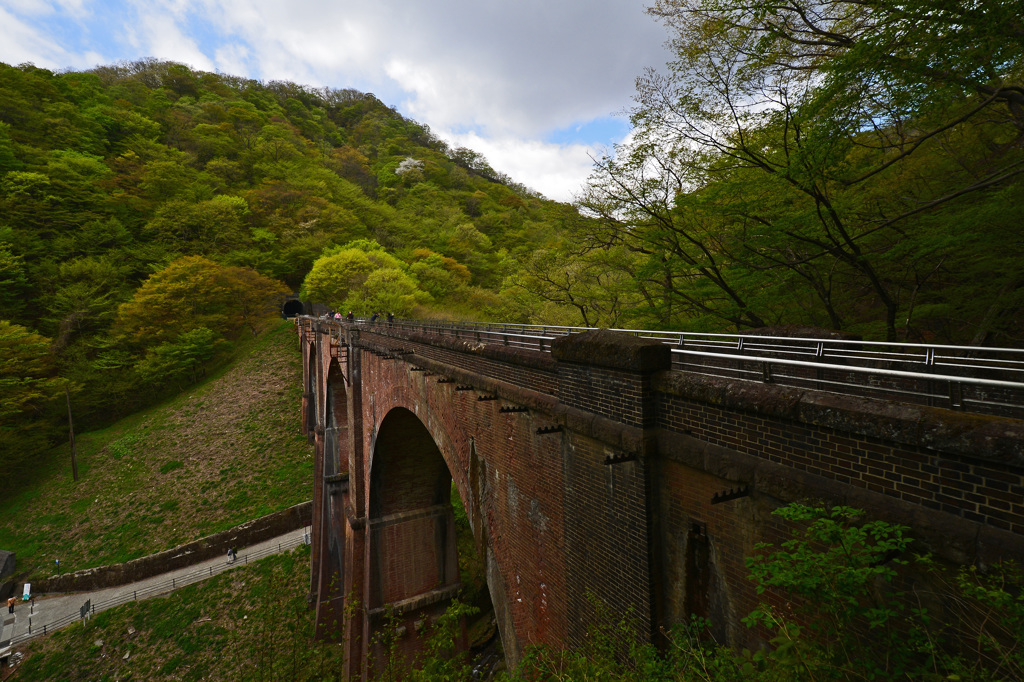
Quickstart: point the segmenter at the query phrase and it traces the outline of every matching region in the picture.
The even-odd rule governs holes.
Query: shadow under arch
[[[344,600],[346,535],[345,494],[348,489],[349,449],[348,399],[343,370],[335,359],[328,368],[324,409],[324,426],[322,446],[315,468],[315,477],[311,567],[311,591],[320,597],[316,606],[317,637],[337,640],[341,638],[344,612]]]
[[[317,409],[318,379],[317,370],[318,366],[317,357],[317,348],[315,343],[308,343],[305,350],[306,354],[305,368],[306,372],[306,383],[304,389],[304,402],[303,425],[309,441],[315,442],[315,429],[317,425]]]
[[[457,531],[452,501],[455,494],[465,504],[467,491],[454,492],[449,466],[430,432],[413,412],[397,406],[387,413],[381,422],[373,445],[368,496],[367,588],[366,597],[368,638],[370,653],[378,669],[385,656],[399,655],[409,662],[422,652],[429,629],[424,627],[445,612],[453,598],[459,596],[461,589]],[[398,635],[386,652],[376,637],[387,628]],[[464,622],[457,646],[467,650],[469,641]]]

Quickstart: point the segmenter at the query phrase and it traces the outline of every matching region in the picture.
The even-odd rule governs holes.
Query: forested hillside
[[[630,136],[600,159],[576,207],[550,202],[495,170],[472,149],[452,149],[426,129],[365,93],[253,81],[151,60],[68,73],[0,65],[0,467],[8,471],[63,433],[66,388],[82,429],[101,425],[194,382],[244,334],[255,334],[289,292],[346,311],[558,324],[722,331],[784,325],[832,328],[874,339],[1017,346],[1024,327],[1024,65],[1024,29],[1012,3],[979,3],[968,8],[935,2],[740,4],[659,0],[649,12],[665,24],[677,61],[639,77]]]
[[[80,73],[54,73],[28,65],[0,67],[0,464],[6,472],[65,431],[65,388],[69,389],[78,429],[97,427],[197,380],[209,364],[226,355],[240,334],[255,334],[288,293],[297,291],[314,261],[328,249],[361,256],[348,302],[364,314],[376,305],[403,314],[525,318],[516,295],[500,295],[504,278],[525,255],[554,239],[575,211],[540,197],[492,170],[484,159],[468,149],[449,149],[424,127],[405,119],[370,95],[348,90],[314,90],[287,83],[259,83],[150,60]],[[392,266],[368,279],[366,252]]]

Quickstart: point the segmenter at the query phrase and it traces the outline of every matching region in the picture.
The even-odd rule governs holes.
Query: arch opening
[[[430,433],[415,414],[401,407],[386,414],[377,435],[371,467],[369,498],[369,579],[367,599],[370,632],[377,633],[388,627],[396,635],[388,653],[378,648],[370,654],[378,662],[385,656],[402,656],[405,665],[415,665],[423,650],[430,628],[424,626],[435,622],[456,598],[480,611],[463,619],[456,647],[472,652],[475,667],[485,674],[505,662],[487,581],[486,564],[470,519],[480,516],[467,508],[445,459]]]
[[[314,519],[320,521],[313,528],[314,550],[312,558],[312,580],[317,597],[317,637],[338,640],[343,636],[345,568],[348,526],[345,516],[345,499],[348,488],[349,441],[347,407],[347,395],[342,369],[336,361],[332,361],[328,370],[324,408],[324,434],[317,478],[317,492],[314,496]]]
[[[306,366],[306,384],[304,392],[305,402],[305,412],[303,419],[308,439],[313,443],[315,430],[317,423],[317,396],[318,392],[317,381],[317,371],[318,367],[316,349],[316,344],[310,343],[307,348]]]

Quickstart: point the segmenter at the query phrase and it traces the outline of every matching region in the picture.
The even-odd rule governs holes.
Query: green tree
[[[302,286],[301,294],[303,298],[323,303],[337,309],[344,307],[347,301],[360,301],[365,299],[368,293],[366,286],[367,279],[374,271],[382,269],[403,271],[403,263],[388,253],[376,242],[364,240],[349,243],[346,247],[328,249],[313,265]],[[363,310],[364,304],[358,307]]]
[[[232,338],[244,324],[256,325],[259,319],[267,316],[271,301],[276,301],[288,290],[283,284],[242,268],[227,268],[200,256],[190,256],[177,259],[147,279],[130,300],[118,308],[115,330],[121,339],[143,346],[153,346],[173,341],[182,333],[201,328],[209,329],[228,338]]]
[[[257,336],[263,324],[279,312],[281,300],[292,291],[280,281],[269,278],[250,268],[244,267],[225,267],[221,276],[225,283],[233,292],[233,307],[253,336]]]
[[[11,126],[5,123],[0,123],[0,177],[10,170],[19,170],[23,165],[16,157],[14,145],[10,137]]]
[[[408,317],[417,305],[424,304],[431,300],[430,295],[420,289],[411,277],[398,268],[378,268],[369,273],[358,290],[350,292],[342,307],[364,315],[374,312],[384,313],[391,312],[400,317]]]
[[[144,381],[154,383],[178,380],[187,376],[194,384],[201,374],[204,363],[213,358],[219,348],[227,342],[216,332],[201,326],[182,333],[172,341],[161,344],[147,350],[145,355],[136,368],[139,375]]]
[[[17,317],[18,313],[25,307],[29,292],[29,286],[23,257],[12,252],[10,243],[0,241],[0,316],[10,319]]]
[[[556,305],[561,317],[559,324],[580,325],[594,327],[620,327],[644,304],[632,284],[629,265],[631,258],[621,249],[604,249],[580,253],[564,242],[553,247],[536,251],[509,279],[506,286],[528,292],[540,300]],[[570,310],[571,318],[565,317]]]
[[[242,221],[248,210],[247,202],[240,197],[219,195],[208,200],[196,203],[175,200],[163,204],[154,217],[146,226],[145,231],[159,241],[179,248],[183,251],[202,254],[217,253],[240,245],[249,236]]]
[[[6,470],[17,467],[47,446],[49,433],[44,421],[44,410],[49,403],[62,396],[67,382],[55,376],[50,351],[50,340],[24,327],[5,320],[0,320],[0,469]]]
[[[894,340],[914,331],[898,325],[923,298],[934,296],[950,273],[940,265],[965,243],[953,217],[971,203],[997,202],[1000,191],[1019,181],[1022,103],[1020,22],[1000,2],[971,8],[960,21],[960,9],[932,0],[910,3],[751,3],[660,1],[652,10],[668,27],[677,58],[663,76],[652,71],[639,78],[632,140],[599,162],[583,206],[603,219],[602,243],[621,243],[647,257],[646,282],[698,315],[712,315],[742,328],[809,316],[841,328],[855,328]],[[998,225],[975,237],[994,247],[1004,229]],[[996,254],[989,266],[1006,273],[1012,259]],[[992,26],[987,10],[1007,23]],[[907,259],[905,254],[926,252],[927,258]],[[773,305],[780,293],[789,299],[783,306]],[[980,313],[967,310],[957,314],[980,319]]]

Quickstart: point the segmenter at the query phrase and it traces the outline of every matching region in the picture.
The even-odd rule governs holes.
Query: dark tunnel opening
[[[283,303],[281,311],[283,317],[287,318],[295,317],[304,314],[304,306],[302,302],[296,299],[289,299]]]

